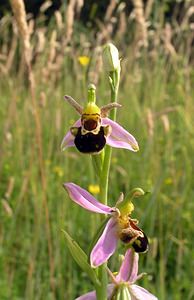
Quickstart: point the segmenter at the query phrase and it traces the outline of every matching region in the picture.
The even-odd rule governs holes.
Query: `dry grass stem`
[[[23,40],[25,62],[27,67],[29,84],[30,84],[30,89],[31,97],[33,108],[33,113],[35,124],[35,131],[38,150],[39,169],[41,178],[42,189],[43,191],[42,195],[43,199],[43,205],[45,210],[46,222],[46,229],[48,245],[49,256],[50,270],[50,282],[53,293],[55,289],[53,284],[54,264],[53,256],[52,251],[52,247],[50,227],[50,221],[47,200],[46,192],[47,186],[45,174],[43,154],[42,143],[42,131],[40,118],[38,108],[36,101],[35,83],[34,76],[31,65],[31,56],[30,41],[29,37],[30,37],[29,31],[26,19],[26,14],[23,0],[11,0],[11,4],[17,24],[19,31],[22,42]]]
[[[84,4],[84,0],[77,0],[76,5],[76,11],[78,15],[79,15]]]
[[[165,133],[168,133],[170,129],[170,124],[168,116],[165,114],[161,116],[161,118],[164,128]]]
[[[40,94],[40,100],[39,104],[40,102],[40,107],[45,108],[46,106],[47,100],[46,95],[44,91],[43,90]]]
[[[107,8],[106,13],[104,18],[105,22],[109,21],[111,18],[116,7],[118,3],[116,0],[111,0]]]
[[[55,30],[53,30],[51,35],[49,52],[48,63],[48,67],[50,70],[50,65],[51,67],[54,62],[56,55],[57,39],[57,31]]]
[[[145,8],[145,19],[147,20],[149,17],[152,11],[153,6],[154,2],[154,0],[148,0]]]
[[[22,42],[23,40],[24,50],[24,55],[25,53],[27,63],[29,64],[31,60],[30,38],[30,36],[29,31],[27,23],[26,18],[25,8],[23,0],[11,0],[11,4],[12,8],[17,24],[21,37]]]
[[[29,22],[28,23],[29,36],[30,38],[33,33],[34,33],[35,29],[35,23],[34,19],[30,18]]]
[[[18,38],[17,37],[15,32],[11,41],[11,44],[9,52],[7,56],[5,70],[6,68],[6,73],[8,74],[13,64],[14,59],[17,47],[17,42]],[[14,29],[14,25],[15,25],[13,22],[13,31],[15,31]]]
[[[144,5],[142,0],[133,0],[134,9],[135,17],[137,24],[138,24],[136,32],[136,36],[137,42],[146,47],[148,46],[147,28],[147,26],[144,13]]]
[[[65,43],[67,44],[71,39],[73,32],[74,16],[75,12],[75,8],[76,0],[70,0],[68,6],[67,5],[66,16],[66,36]]]
[[[110,40],[111,40],[111,35],[113,31],[113,25],[110,19],[110,23],[109,23],[105,25],[102,23],[98,21],[98,25],[100,29],[97,35],[97,45],[99,46],[105,43]]]
[[[127,24],[125,12],[123,11],[121,11],[119,15],[119,22],[118,29],[116,34],[118,39],[120,40],[122,39],[124,34],[125,34],[127,28]]]
[[[6,192],[4,196],[7,201],[9,198],[10,198],[14,188],[15,182],[15,178],[12,176],[9,178],[8,185]]]
[[[171,56],[172,54],[172,57],[176,57],[177,56],[174,46],[173,46],[171,41],[172,39],[172,29],[170,24],[168,23],[166,23],[165,26],[164,33],[163,37],[165,50],[166,50],[168,54],[169,52]]]
[[[0,60],[2,61],[6,61],[7,59],[7,55],[6,55],[2,53],[0,53]]]
[[[43,14],[52,4],[52,1],[47,1],[43,3],[40,8],[40,10]]]
[[[194,13],[194,6],[190,6],[192,7],[189,7],[182,21],[181,26],[181,30],[183,30],[187,29],[189,24],[189,20],[192,16]]]
[[[148,133],[149,137],[153,137],[154,131],[154,121],[153,114],[151,110],[151,109],[148,108],[147,111],[146,117],[146,121],[148,129]]]
[[[102,51],[101,47],[97,47],[94,49],[95,65],[95,70],[90,70],[89,75],[89,82],[93,82],[97,87],[99,79],[101,71],[102,71],[103,64],[102,62],[101,49]]]
[[[13,212],[12,209],[9,204],[6,200],[3,199],[1,200],[3,208],[8,216],[11,217],[13,216]]]
[[[0,70],[3,75],[6,75],[7,73],[7,69],[5,65],[1,63],[0,64]]]
[[[62,15],[60,11],[55,11],[55,16],[57,27],[59,30],[59,31],[64,27]]]
[[[172,107],[174,106],[170,107],[167,107],[162,110],[158,112],[155,112],[154,114],[154,118],[158,118],[162,116],[163,115],[169,114],[169,113],[177,111],[177,107]]]
[[[62,121],[61,114],[61,110],[59,109],[56,110],[55,126],[57,132],[60,132],[61,128]]]
[[[39,29],[36,32],[38,40],[35,52],[38,54],[42,52],[43,52],[43,51],[45,48],[46,39],[45,36],[45,29],[43,28]]]

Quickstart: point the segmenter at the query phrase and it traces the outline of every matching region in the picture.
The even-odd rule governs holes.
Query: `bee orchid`
[[[79,105],[73,98],[69,96],[65,96],[66,101],[73,106],[80,116],[80,117],[70,129],[63,139],[61,146],[62,150],[64,150],[69,147],[75,146],[80,152],[84,153],[95,154],[99,153],[103,149],[106,144],[112,147],[120,148],[124,148],[135,152],[139,150],[138,144],[136,140],[132,135],[116,122],[108,118],[108,114],[111,109],[121,107],[121,105],[117,103],[111,103],[107,105],[100,108],[93,102],[88,102],[85,108]]]
[[[141,278],[144,274],[138,274],[138,265],[139,255],[132,250],[134,249],[127,249],[125,256],[118,273],[115,277],[108,269],[108,271],[111,277],[113,283],[107,285],[107,300],[116,299],[140,300],[157,300],[157,297],[156,297],[145,289],[135,284],[137,280]],[[96,293],[97,292],[93,291],[86,294],[75,299],[77,300],[96,300]],[[119,295],[126,295],[120,298]]]
[[[110,217],[104,228],[102,233],[94,247],[91,252],[90,257],[90,262],[92,267],[97,267],[106,262],[109,258],[115,251],[119,240],[121,240],[124,244],[128,246],[132,246],[136,252],[143,252],[147,251],[148,247],[148,240],[145,234],[137,225],[138,221],[130,217],[132,210],[133,212],[134,207],[131,201],[123,201],[123,194],[117,203],[116,207],[110,207],[99,202],[88,192],[77,185],[73,183],[65,183],[64,186],[70,198],[76,203],[88,210],[94,212],[109,215]]]

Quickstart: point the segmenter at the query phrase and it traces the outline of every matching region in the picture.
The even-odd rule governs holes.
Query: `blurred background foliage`
[[[143,1],[139,0],[127,1],[93,1],[71,0],[67,1],[25,1],[28,14],[28,25],[31,47],[31,58],[32,70],[35,82],[33,89],[36,101],[34,107],[20,36],[8,2],[0,3],[0,93],[1,97],[0,114],[0,256],[0,299],[5,300],[11,299],[16,300],[72,299],[92,288],[88,279],[71,258],[64,241],[61,229],[66,229],[86,251],[95,231],[99,217],[84,211],[70,201],[62,187],[63,182],[72,181],[87,189],[92,184],[97,185],[98,181],[92,170],[90,157],[82,155],[72,148],[63,153],[60,150],[60,143],[65,133],[77,118],[75,112],[63,100],[65,94],[69,94],[83,104],[89,82],[97,84],[97,97],[99,106],[109,102],[110,98],[108,83],[104,73],[101,58],[102,45],[110,40],[118,47],[122,61],[122,68],[119,101],[123,106],[118,113],[118,121],[136,137],[141,150],[137,153],[114,149],[111,167],[109,196],[110,204],[114,204],[122,190],[126,195],[130,189],[139,186],[149,193],[135,203],[134,217],[140,220],[140,225],[150,238],[150,251],[140,258],[140,273],[145,271],[149,274],[141,280],[141,284],[162,300],[194,299],[194,288],[192,284],[194,277],[194,228],[193,224],[194,194],[193,167],[194,137],[193,131],[194,99],[193,45],[194,41],[194,1]],[[118,252],[110,262],[113,270],[118,270]],[[39,123],[36,118],[38,112]],[[120,252],[125,251],[120,247]]]

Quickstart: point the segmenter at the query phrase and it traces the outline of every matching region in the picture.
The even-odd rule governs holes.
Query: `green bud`
[[[111,43],[109,43],[105,45],[103,50],[102,57],[105,70],[109,72],[112,72],[117,70],[120,69],[120,62],[118,49]]]

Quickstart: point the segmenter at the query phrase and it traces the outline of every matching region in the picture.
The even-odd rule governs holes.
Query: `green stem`
[[[101,172],[100,177],[100,184],[99,182],[100,188],[100,201],[105,204],[107,205],[108,199],[108,190],[109,176],[111,157],[112,153],[112,149],[111,147],[106,145],[104,152],[104,160],[103,160]],[[101,266],[100,266],[98,270],[99,272],[98,276],[101,283],[101,288],[96,290],[97,298],[99,300],[106,300],[107,298],[107,287],[108,281],[106,267],[107,263],[105,263]],[[112,80],[110,83],[111,87],[111,102],[117,102],[118,86],[119,85],[117,81],[118,77],[113,74],[116,72],[112,72],[114,73],[110,75]],[[116,109],[112,110],[110,114],[110,118],[114,121],[116,120]],[[104,216],[101,217],[104,218]]]
[[[102,265],[98,268],[98,276],[100,280],[101,284],[99,287],[96,287],[96,295],[98,300],[107,300],[107,289],[108,281],[106,267],[106,263]]]
[[[105,149],[103,165],[102,166],[102,170],[100,178],[100,201],[105,204],[107,205],[108,190],[109,174],[110,166],[112,151],[112,147],[106,145]],[[111,102],[117,102],[118,89],[118,85],[114,88],[115,89],[111,88]],[[110,117],[114,122],[116,119],[116,109],[113,109],[110,113]],[[113,77],[114,79],[114,76]]]
[[[93,165],[95,172],[95,173],[97,176],[99,178],[101,174],[102,166],[104,159],[104,152],[103,150],[100,154],[96,155],[91,155]]]

